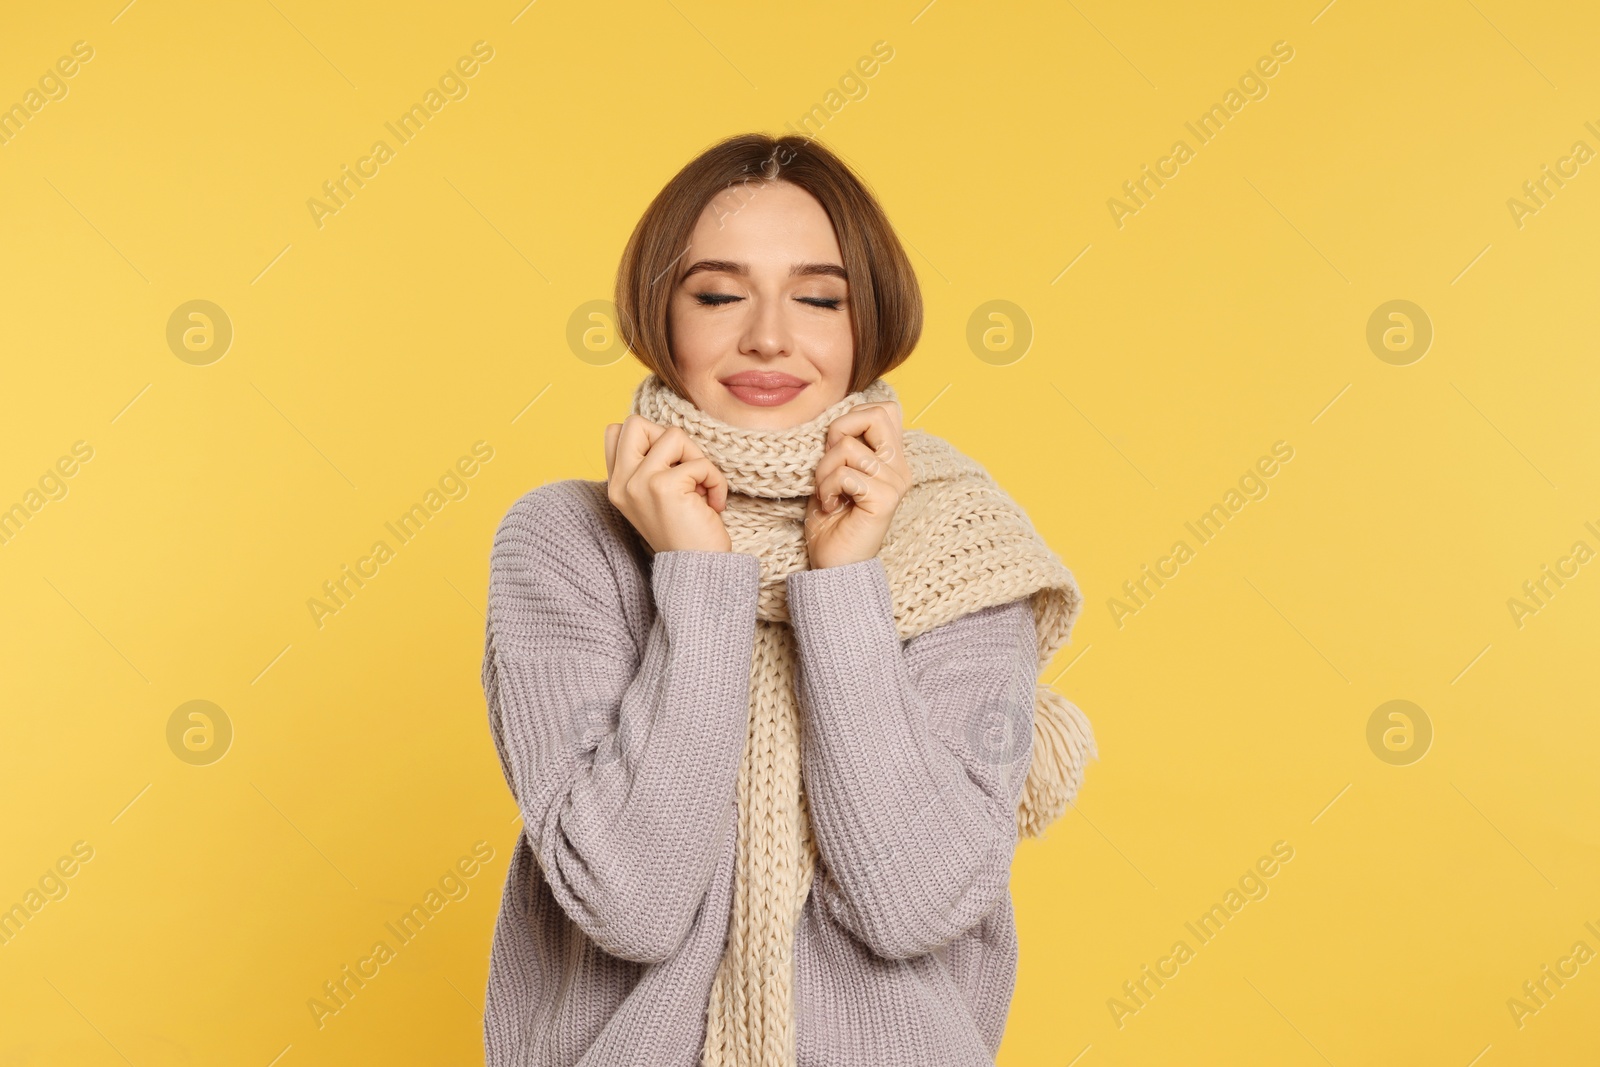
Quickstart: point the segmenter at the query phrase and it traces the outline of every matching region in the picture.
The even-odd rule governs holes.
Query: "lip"
[[[766,407],[781,405],[791,400],[810,384],[803,380],[783,372],[745,371],[721,379],[722,384],[736,397],[747,404]]]

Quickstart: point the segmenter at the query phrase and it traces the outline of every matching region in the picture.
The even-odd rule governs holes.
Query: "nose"
[[[742,354],[771,358],[790,355],[792,351],[792,339],[784,299],[757,295],[749,298],[751,307],[741,339],[740,349]]]

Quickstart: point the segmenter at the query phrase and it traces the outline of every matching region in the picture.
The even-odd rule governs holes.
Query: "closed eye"
[[[696,294],[696,299],[699,304],[705,306],[721,306],[744,299],[743,297],[727,294],[705,292]],[[833,310],[838,310],[844,302],[842,298],[819,298],[801,297],[796,299],[800,302],[811,306]]]

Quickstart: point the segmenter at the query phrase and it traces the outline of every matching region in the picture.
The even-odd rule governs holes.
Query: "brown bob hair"
[[[777,137],[752,132],[727,138],[690,161],[658,193],[637,224],[623,252],[615,284],[615,301],[621,338],[636,357],[681,396],[688,396],[671,351],[668,318],[671,297],[689,264],[683,260],[691,234],[708,202],[734,185],[763,185],[785,180],[807,191],[821,203],[834,227],[848,281],[855,352],[849,391],[858,391],[906,360],[919,339],[922,325],[922,299],[915,271],[882,209],[865,184],[844,162],[814,139],[792,134]]]

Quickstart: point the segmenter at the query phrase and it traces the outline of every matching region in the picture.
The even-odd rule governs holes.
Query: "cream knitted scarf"
[[[792,1067],[795,1061],[792,988],[794,931],[818,861],[799,769],[800,720],[795,698],[797,654],[787,609],[786,575],[809,568],[802,523],[830,422],[857,405],[899,399],[882,377],[799,426],[780,431],[740,429],[704,412],[651,373],[635,390],[632,411],[658,424],[683,428],[730,482],[723,518],[734,551],[757,555],[761,561],[747,741],[737,780],[736,873],[726,944],[710,993],[702,1067]],[[1066,642],[1082,599],[1071,574],[1033,528],[1025,513],[976,462],[933,433],[905,427],[902,438],[914,482],[900,501],[879,555],[889,577],[895,626],[902,641],[978,609],[1032,595],[1041,672]],[[1098,754],[1089,724],[1081,711],[1045,684],[1037,685],[1032,718],[1031,759],[1017,814],[1019,836],[1037,836],[1062,813],[1081,783],[1085,761]]]

